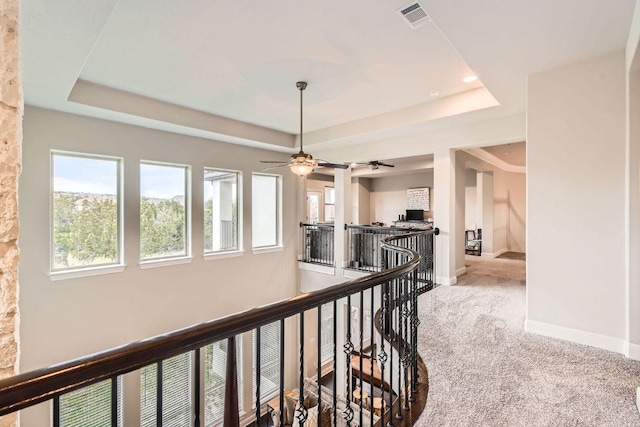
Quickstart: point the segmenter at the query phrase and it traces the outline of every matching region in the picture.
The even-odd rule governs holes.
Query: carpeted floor
[[[501,259],[505,259],[518,260],[525,261],[526,259],[526,255],[525,253],[515,252],[507,252],[498,256],[497,258]]]
[[[426,407],[415,426],[484,426],[499,427],[524,426],[528,427],[549,426],[640,426],[640,415],[635,405],[636,388],[640,385],[640,362],[630,360],[621,355],[589,347],[523,332],[525,313],[525,263],[521,261],[493,259],[485,260],[467,257],[467,274],[463,275],[458,285],[450,287],[441,286],[420,297],[419,350],[429,370],[429,393]]]

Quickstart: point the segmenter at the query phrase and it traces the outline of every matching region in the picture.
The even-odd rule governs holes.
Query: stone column
[[[21,153],[23,104],[20,62],[20,49],[18,32],[19,10],[19,0],[0,0],[0,184],[0,366],[0,379],[17,374],[19,349],[18,342],[18,289],[17,285],[18,273],[18,252],[17,239],[19,230],[17,192],[18,178],[21,168]],[[17,426],[17,413],[0,418],[0,427]]]

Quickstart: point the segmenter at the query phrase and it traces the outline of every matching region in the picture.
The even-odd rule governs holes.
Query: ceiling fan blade
[[[376,162],[376,164],[380,166],[391,167],[395,167],[394,165],[381,162]]]
[[[341,164],[337,164],[321,161],[319,161],[317,165],[317,166],[334,168],[339,169],[348,169],[349,167],[349,165]]]
[[[275,169],[282,167],[284,167],[291,166],[287,163],[283,163],[285,164],[281,164],[274,166],[268,167],[262,170],[264,170],[265,171]]]
[[[261,163],[272,163],[287,164],[287,161],[283,160],[276,160],[272,161],[264,160],[260,160]]]

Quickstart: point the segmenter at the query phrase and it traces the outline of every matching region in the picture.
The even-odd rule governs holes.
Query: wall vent
[[[428,14],[424,10],[421,5],[417,2],[413,2],[398,10],[397,9],[397,13],[404,18],[404,19],[411,28],[415,29],[424,25],[432,22],[432,20]]]

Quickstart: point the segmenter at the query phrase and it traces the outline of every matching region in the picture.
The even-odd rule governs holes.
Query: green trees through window
[[[140,256],[141,260],[182,256],[188,255],[187,209],[187,188],[188,170],[186,166],[149,163],[141,162],[140,167]]]
[[[53,216],[52,233],[52,270],[57,270],[119,263],[119,249],[119,181],[120,159],[115,159],[53,153],[52,158],[53,191],[52,208]]]

